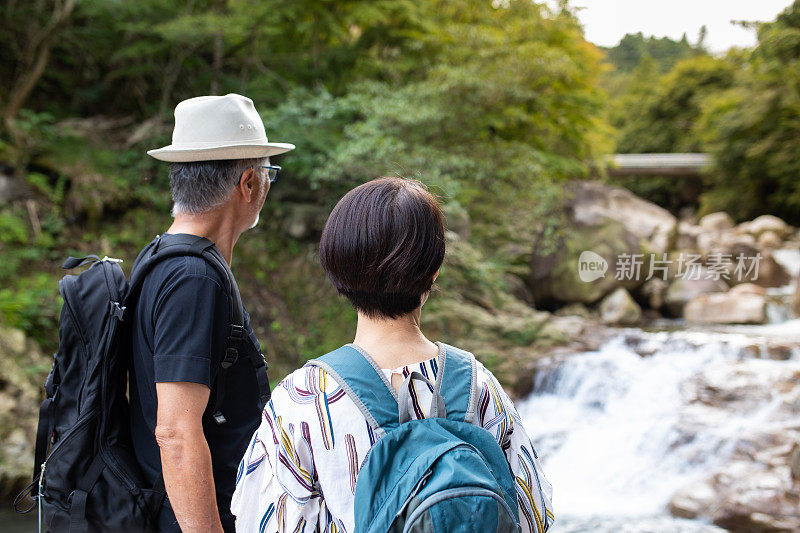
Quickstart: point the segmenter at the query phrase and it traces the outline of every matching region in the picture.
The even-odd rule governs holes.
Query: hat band
[[[199,148],[221,146],[232,146],[257,143],[260,144],[264,144],[269,142],[266,137],[258,137],[260,138],[227,140],[207,141],[185,142],[175,142],[173,139],[172,147],[177,148],[185,148],[189,149],[194,148]]]

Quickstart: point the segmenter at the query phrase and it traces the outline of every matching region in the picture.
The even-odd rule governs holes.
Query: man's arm
[[[210,391],[207,386],[188,382],[158,382],[156,386],[158,404],[155,436],[159,446],[164,480],[168,496],[178,522],[183,532],[223,532],[217,507],[210,451],[203,432],[202,417],[209,399]]]

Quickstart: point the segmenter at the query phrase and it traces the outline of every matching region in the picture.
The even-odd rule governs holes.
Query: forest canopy
[[[685,183],[671,178],[621,181],[624,186],[674,211],[687,207],[699,214],[725,209],[739,221],[769,212],[800,224],[799,138],[800,76],[800,0],[793,3],[773,22],[753,26],[758,33],[758,46],[714,55],[704,48],[704,33],[675,40],[630,33],[615,47],[603,50],[586,41],[579,20],[566,0],[553,7],[526,0],[302,0],[265,2],[254,0],[13,0],[0,4],[0,222],[0,318],[51,348],[59,302],[54,289],[62,256],[90,251],[131,256],[170,221],[167,167],[145,156],[146,149],[168,144],[176,102],[196,95],[235,92],[252,97],[265,121],[270,139],[295,143],[298,148],[277,162],[285,168],[267,206],[272,224],[240,248],[243,292],[259,299],[253,311],[269,341],[287,353],[310,356],[344,335],[336,327],[348,318],[342,304],[321,305],[320,289],[298,280],[321,275],[312,261],[319,230],[331,205],[351,186],[387,174],[421,178],[441,197],[451,225],[466,219],[471,244],[489,259],[465,270],[465,281],[501,286],[504,274],[519,266],[514,251],[537,235],[558,231],[565,179],[604,179],[605,156],[615,152],[709,152],[715,164],[687,197]]]

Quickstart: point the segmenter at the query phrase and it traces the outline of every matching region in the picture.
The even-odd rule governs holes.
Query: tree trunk
[[[16,138],[19,132],[14,123],[18,113],[42,76],[49,61],[52,48],[59,30],[66,23],[75,7],[77,0],[65,0],[64,4],[57,2],[48,22],[38,34],[32,36],[25,47],[25,52],[19,67],[19,73],[11,85],[8,102],[3,110],[3,120],[10,133]]]

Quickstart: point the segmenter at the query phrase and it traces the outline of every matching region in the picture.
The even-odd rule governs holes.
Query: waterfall
[[[782,418],[784,399],[771,385],[775,380],[800,370],[796,349],[788,362],[756,358],[765,355],[759,344],[767,337],[800,330],[782,325],[741,328],[732,333],[701,331],[646,332],[634,329],[621,331],[596,352],[588,352],[542,362],[537,371],[533,395],[519,403],[519,410],[543,460],[545,472],[554,487],[554,505],[558,518],[556,531],[644,531],[663,532],[686,531],[719,531],[712,526],[669,518],[667,508],[672,496],[681,488],[707,476],[731,459],[743,437],[777,424],[798,423]]]

